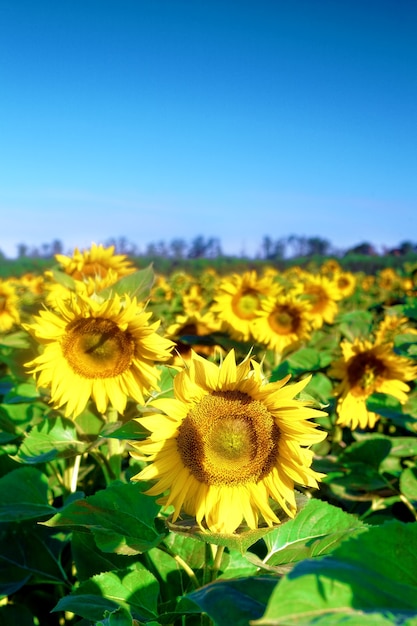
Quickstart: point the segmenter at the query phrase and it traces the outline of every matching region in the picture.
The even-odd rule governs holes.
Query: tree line
[[[351,255],[380,256],[374,245],[368,242],[364,242],[347,249],[336,249],[329,240],[318,236],[312,237],[293,235],[275,239],[268,235],[263,236],[256,252],[251,255],[244,253],[229,255],[223,252],[220,240],[216,237],[206,237],[199,234],[190,241],[180,238],[175,238],[168,242],[162,240],[149,243],[142,249],[125,237],[111,238],[102,243],[105,247],[114,246],[116,253],[138,258],[145,257],[152,257],[177,261],[197,259],[217,259],[230,256],[242,259],[255,259],[269,261],[280,261],[293,258],[308,258],[318,256],[323,257],[330,256],[343,257]],[[49,243],[44,243],[39,246],[30,246],[24,243],[17,244],[17,259],[51,259],[57,254],[66,254],[71,255],[73,251],[65,251],[64,245],[60,240],[56,239]],[[392,255],[401,256],[417,253],[417,244],[410,241],[403,241],[394,248],[387,248],[383,250],[382,255]],[[4,254],[0,250],[0,258],[6,258]]]

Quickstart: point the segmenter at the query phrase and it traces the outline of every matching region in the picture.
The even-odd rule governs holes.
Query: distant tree
[[[29,249],[27,245],[23,243],[19,243],[17,246],[17,252],[18,258],[28,257]]]
[[[180,238],[178,238],[171,241],[169,245],[170,255],[175,259],[184,259],[186,255],[187,249],[187,244],[185,240]]]
[[[317,237],[312,237],[308,238],[306,242],[307,248],[307,256],[317,255],[321,256],[325,256],[329,254],[331,249],[331,245],[329,241],[325,239],[315,236]]]
[[[221,256],[222,252],[220,243],[219,238],[211,237],[206,240],[201,234],[192,240],[189,248],[187,256],[189,259],[204,258],[215,258]]]
[[[353,247],[346,250],[345,255],[356,254],[373,256],[378,254],[377,253],[374,247],[371,243],[367,242],[363,242],[363,243],[357,245]]]

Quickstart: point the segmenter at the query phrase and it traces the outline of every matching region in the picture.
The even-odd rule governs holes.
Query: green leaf
[[[274,529],[272,533],[265,536],[264,540],[268,549],[268,553],[263,560],[263,564],[274,566],[292,563],[308,558],[321,556],[335,550],[342,541],[349,537],[365,530],[366,526],[355,517],[334,506],[319,500],[311,499],[305,507],[298,513],[294,519],[287,522]]]
[[[55,513],[56,509],[48,504],[48,479],[43,473],[32,467],[23,467],[14,470],[0,478],[0,522],[6,522],[40,518]]]
[[[371,332],[373,321],[372,313],[368,311],[351,311],[338,316],[335,321],[339,326],[341,332],[351,343],[357,338],[367,338]]]
[[[62,598],[54,608],[52,612],[61,611],[69,611],[87,619],[96,621],[106,617],[105,611],[116,611],[120,607],[130,610],[134,618],[143,621],[148,621],[157,617],[157,604],[159,592],[159,586],[155,577],[138,563],[131,568],[114,572],[105,572],[96,576],[89,580],[81,583],[77,589],[68,596]]]
[[[111,552],[103,552],[97,546],[92,534],[84,532],[72,531],[71,548],[72,554],[77,573],[78,581],[84,581],[104,571],[121,570],[125,569],[130,566],[135,562],[135,557],[131,555],[122,555]]]
[[[102,621],[96,623],[96,626],[133,626],[133,620],[131,615],[129,611],[123,607],[119,607],[119,608],[112,612]]]
[[[380,465],[385,458],[390,454],[392,446],[390,439],[386,437],[382,438],[377,435],[358,442],[354,442],[343,451],[339,456],[339,460],[342,464],[361,463],[369,466],[378,471]]]
[[[317,400],[323,404],[328,404],[333,398],[333,385],[330,379],[326,375],[321,372],[317,372],[311,379],[305,389],[305,391],[313,396]]]
[[[25,349],[30,347],[30,341],[29,337],[27,333],[23,331],[16,331],[18,332],[11,333],[7,335],[2,335],[0,338],[0,345],[5,346],[10,348],[21,349]]]
[[[136,297],[138,301],[142,301],[148,299],[155,279],[155,275],[151,263],[148,267],[123,277],[113,285],[100,291],[100,296],[109,297],[115,293],[121,296],[128,294],[131,297]]]
[[[144,552],[157,545],[165,535],[165,530],[156,528],[155,518],[160,508],[152,497],[143,494],[138,485],[133,483],[127,484],[116,482],[106,488],[89,497],[71,503],[44,524],[48,526],[61,526],[79,530],[83,529],[92,531],[98,547],[104,552],[115,552],[122,555],[132,555]]]
[[[417,467],[409,467],[402,472],[400,478],[400,489],[402,494],[409,500],[417,502]]]
[[[271,382],[280,380],[289,374],[294,376],[298,376],[303,373],[315,371],[321,368],[320,352],[318,350],[311,348],[302,348],[289,356],[276,368],[272,371],[270,379]]]
[[[27,607],[21,604],[16,603],[0,606],[0,626],[10,626],[11,624],[15,624],[19,626],[34,626],[33,616]]]
[[[32,429],[24,440],[15,458],[20,462],[33,464],[47,462],[52,460],[58,457],[62,458],[71,457],[81,453],[86,449],[87,444],[79,441],[75,425],[73,421],[59,416],[46,419]]]
[[[414,333],[405,333],[396,335],[394,339],[394,352],[399,355],[409,358],[417,359],[417,335]]]
[[[415,556],[417,548],[417,525],[392,521],[376,527],[369,527],[367,531],[345,541],[329,556],[314,560],[305,560],[296,565],[293,570],[280,581],[271,596],[264,616],[255,622],[256,626],[278,625],[279,624],[305,626],[312,624],[314,619],[327,615],[350,615],[360,611],[373,614],[377,621],[379,615],[405,618],[413,616],[417,610],[417,571],[415,565]]]
[[[177,611],[182,613],[182,606],[189,607],[190,601],[202,612],[207,613],[217,626],[247,626],[252,621],[262,616],[270,596],[277,583],[277,577],[258,576],[225,581],[219,580],[187,595],[183,601],[180,600]]]
[[[248,560],[249,552],[244,556],[239,552],[230,549],[228,552],[223,554],[221,569],[221,573],[217,578],[224,580],[234,578],[241,578],[255,576],[258,571],[258,566]]]
[[[107,438],[113,438],[121,440],[144,440],[150,433],[134,419],[133,419],[123,424],[119,422],[113,423],[107,423],[100,432],[100,437]]]
[[[417,428],[417,419],[411,415],[403,412],[403,408],[400,402],[395,398],[387,394],[378,393],[374,393],[367,399],[366,404],[368,410],[392,421],[395,425],[413,432],[416,432]]]
[[[3,401],[5,404],[20,403],[24,402],[31,401],[40,397],[40,394],[36,387],[35,383],[31,381],[15,385],[4,397]]]
[[[21,524],[17,533],[15,524],[3,524],[0,536],[0,591],[4,592],[10,581],[9,575],[10,571],[14,572],[16,577],[19,571],[21,580],[27,581],[34,577],[37,583],[63,583],[67,581],[67,577],[60,564],[61,553],[67,542],[63,540],[59,541],[51,536],[51,531],[44,526],[36,525]]]

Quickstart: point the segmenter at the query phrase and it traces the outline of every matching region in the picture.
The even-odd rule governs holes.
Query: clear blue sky
[[[0,9],[0,249],[8,256],[15,256],[18,242],[36,246],[59,238],[67,250],[124,236],[143,249],[147,243],[183,238],[188,242],[198,235],[218,237],[226,253],[255,252],[265,234],[277,239],[291,235],[324,237],[341,249],[369,240],[377,246],[394,246],[403,240],[417,241],[417,2],[410,0],[269,0],[1,0]]]

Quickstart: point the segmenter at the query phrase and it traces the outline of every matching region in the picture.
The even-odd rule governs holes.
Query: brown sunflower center
[[[374,392],[377,385],[381,380],[386,372],[386,368],[382,360],[378,359],[375,355],[366,352],[355,355],[347,366],[347,376],[353,394],[355,391],[360,395],[364,394],[368,395]]]
[[[218,391],[207,395],[191,410],[179,428],[177,439],[177,447],[183,463],[198,481],[211,485],[235,485],[261,481],[271,470],[276,461],[279,431],[272,416],[262,402],[253,399],[247,394],[237,391]]]
[[[239,293],[234,296],[232,302],[232,308],[235,314],[239,317],[243,319],[252,319],[255,317],[256,311],[259,307],[259,295],[256,291],[252,290],[247,290]]]
[[[107,276],[109,269],[108,267],[97,261],[85,261],[81,269],[75,269],[71,274],[72,277],[78,280],[82,280],[87,277],[96,278],[94,277],[104,278]]]
[[[135,345],[133,339],[129,333],[120,329],[112,320],[100,318],[87,318],[75,320],[68,325],[62,343],[63,354],[72,369],[81,376],[85,378],[108,378],[117,376],[129,368],[134,352]]]
[[[286,307],[284,307],[275,310],[270,316],[269,320],[271,328],[278,334],[284,335],[296,332],[299,326],[300,319],[298,313],[293,311]]]
[[[324,289],[319,286],[313,285],[314,286],[309,286],[306,290],[307,295],[312,308],[311,309],[312,312],[315,313],[319,312],[326,308],[330,298]]]

